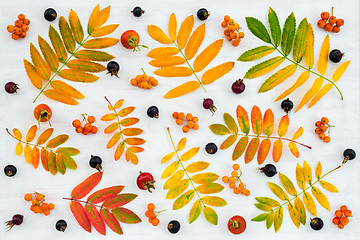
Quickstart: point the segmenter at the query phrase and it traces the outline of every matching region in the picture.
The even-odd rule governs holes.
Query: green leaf
[[[197,174],[195,175],[191,178],[194,183],[199,184],[203,184],[210,183],[216,181],[219,177],[220,176],[214,173],[210,173],[210,172],[208,173],[203,173]]]
[[[235,133],[238,133],[238,129],[239,130],[237,125],[234,119],[230,114],[226,113],[225,112],[223,116],[224,120],[224,121],[226,125],[230,130],[231,131]]]
[[[68,23],[64,17],[62,15],[59,19],[59,25],[60,33],[64,42],[66,48],[68,52],[73,53],[75,49],[76,45],[75,40],[72,33]]]
[[[211,223],[212,224],[217,225],[218,221],[218,216],[216,212],[211,207],[205,206],[204,207],[204,215],[207,221]]]
[[[274,207],[280,206],[280,203],[278,201],[271,198],[265,197],[255,197],[256,200],[261,203],[269,206]]]
[[[106,52],[95,50],[78,50],[74,55],[74,57],[79,59],[86,60],[98,61],[102,61],[106,62],[111,60],[115,58],[114,56]]]
[[[189,190],[176,199],[173,204],[173,210],[177,210],[180,209],[186,205],[191,201],[194,196],[195,191],[193,190]]]
[[[77,169],[77,165],[75,161],[71,156],[64,154],[58,154],[62,156],[62,159],[66,167],[72,170],[76,170]]]
[[[294,60],[298,63],[302,60],[303,56],[304,56],[307,43],[306,43],[308,32],[308,23],[306,18],[304,18],[300,23],[297,29],[294,42],[293,51],[293,56]]]
[[[269,8],[268,19],[270,27],[271,34],[275,47],[277,47],[280,45],[281,37],[281,31],[280,24],[276,13],[271,7]]]
[[[121,222],[131,224],[135,224],[141,222],[141,220],[135,213],[128,209],[120,207],[121,208],[117,208],[112,211],[113,215]]]
[[[261,203],[255,203],[254,205],[260,210],[267,212],[268,212],[272,211],[272,207],[269,206]]]
[[[271,43],[271,39],[270,36],[262,22],[255,18],[251,17],[246,17],[246,22],[249,29],[254,35],[263,41],[269,43]]]
[[[209,183],[207,184],[203,184],[197,187],[196,189],[199,193],[204,194],[211,194],[221,192],[224,188],[221,184],[215,183]]]
[[[200,215],[202,210],[202,205],[200,201],[200,199],[199,199],[195,201],[190,211],[189,216],[189,222],[190,224],[196,220]]]
[[[284,25],[283,30],[281,45],[281,48],[285,56],[288,56],[292,50],[296,27],[296,20],[294,14],[295,13],[291,13],[286,20]]]
[[[274,220],[274,212],[270,212],[266,219],[266,226],[268,230],[273,224]]]
[[[281,69],[264,81],[259,90],[258,93],[260,93],[268,91],[275,87],[281,83],[289,77],[296,71],[297,66],[296,64],[292,64],[288,66]]]
[[[253,61],[268,55],[275,51],[275,48],[271,46],[261,46],[249,50],[245,52],[237,59],[238,61],[247,62]]]
[[[285,58],[281,56],[278,56],[264,61],[254,66],[247,71],[244,77],[244,78],[251,79],[256,78],[265,74],[271,71],[280,65],[285,59]]]
[[[225,126],[221,124],[213,124],[209,126],[210,129],[214,134],[219,135],[226,135],[230,133],[230,130]]]
[[[266,220],[269,214],[270,213],[264,213],[260,214],[257,216],[251,219],[251,221],[259,222],[264,221]]]
[[[50,25],[48,34],[52,45],[60,62],[65,62],[67,58],[67,53],[64,46],[63,42],[59,34],[56,30],[55,28]]]

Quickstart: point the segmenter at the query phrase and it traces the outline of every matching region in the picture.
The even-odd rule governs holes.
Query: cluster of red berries
[[[242,38],[244,38],[244,33],[239,31],[241,29],[238,23],[237,23],[227,15],[224,16],[224,21],[222,21],[221,25],[223,28],[227,28],[224,31],[224,35],[225,35],[227,40],[230,41],[232,41],[232,45],[236,47],[240,44]]]
[[[176,118],[176,124],[179,125],[183,124],[184,120],[184,117],[187,121],[187,124],[182,127],[182,131],[185,133],[189,132],[191,128],[192,129],[197,130],[199,129],[198,120],[199,120],[198,117],[192,117],[194,116],[190,113],[186,114],[186,117],[185,114],[183,112],[177,113],[179,112],[174,112],[172,115],[175,120]]]
[[[315,125],[317,128],[315,129],[315,133],[319,135],[317,136],[322,140],[327,143],[329,143],[331,139],[330,136],[330,128],[335,126],[329,124],[329,119],[325,117],[322,117],[321,120],[316,122]],[[328,129],[328,136],[325,135],[325,133]]]
[[[142,75],[138,75],[130,80],[131,85],[136,86],[137,86],[140,88],[147,89],[151,89],[154,85],[154,87],[158,85],[158,81],[153,77],[148,77],[145,73],[143,69],[142,68],[143,73]]]
[[[26,33],[29,29],[30,21],[29,19],[26,19],[24,14],[20,14],[19,13],[18,18],[14,23],[14,25],[8,25],[7,27],[7,31],[12,34],[12,36],[11,34],[12,39],[17,40],[20,38],[24,38],[26,37]]]
[[[155,209],[155,205],[153,203],[149,203],[147,206],[147,211],[145,212],[145,216],[148,217],[149,222],[154,226],[157,226],[159,223],[159,219],[156,217],[162,212],[166,210],[158,211],[154,211]]]
[[[250,190],[246,188],[246,185],[241,181],[240,177],[242,174],[242,173],[238,164],[233,164],[233,170],[230,177],[226,176],[223,176],[222,181],[225,183],[229,183],[229,187],[232,189],[235,194],[242,194],[246,196],[249,196],[250,194]],[[238,181],[239,183],[237,187],[237,185]]]
[[[340,209],[335,211],[335,217],[333,219],[333,223],[339,226],[338,227],[338,228],[343,229],[349,222],[349,217],[352,217],[352,211],[347,209],[347,207],[346,205],[342,205]]]
[[[321,18],[317,23],[318,27],[323,28],[327,31],[329,32],[333,31],[332,32],[336,33],[340,32],[340,27],[344,25],[344,20],[342,19],[338,19],[334,16],[333,15],[333,7],[332,9],[332,16],[327,12],[322,12],[320,16],[321,16]]]
[[[91,133],[95,134],[98,130],[98,129],[96,126],[92,125],[95,121],[95,117],[94,116],[90,116],[87,114],[80,114],[83,116],[83,120],[81,122],[79,119],[75,119],[72,123],[73,127],[75,127],[75,131],[78,133],[82,133],[85,135],[89,134],[87,133]],[[83,127],[81,124],[82,124],[83,121],[85,123]]]
[[[32,203],[30,210],[35,213],[42,213],[47,216],[51,213],[49,212],[55,208],[55,205],[52,203],[45,203],[45,196],[42,194],[36,192],[34,193],[28,193],[24,195],[24,199],[27,201],[31,201]]]

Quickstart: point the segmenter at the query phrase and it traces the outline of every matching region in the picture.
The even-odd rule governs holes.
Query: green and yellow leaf
[[[26,142],[28,143],[32,141],[34,140],[32,139],[34,139],[37,132],[37,125],[32,125],[28,131],[26,135]]]
[[[62,158],[62,155],[56,155],[56,165],[59,173],[63,175],[66,173],[66,167]]]
[[[317,187],[313,186],[312,186],[311,190],[312,194],[322,207],[323,207],[329,211],[330,211],[330,205],[328,199],[326,197]]]
[[[295,83],[291,87],[286,90],[275,99],[275,101],[278,101],[288,96],[289,95],[304,83],[306,82],[310,75],[310,72],[308,71],[303,71],[300,75]]]
[[[106,52],[95,50],[88,50],[84,49],[86,50],[79,50],[74,54],[74,58],[75,57],[82,60],[101,61],[107,62],[115,58],[114,56]]]
[[[208,222],[212,224],[217,225],[218,221],[218,216],[216,212],[212,208],[208,206],[204,206],[204,214],[205,218]]]
[[[224,121],[226,125],[230,130],[231,132],[238,133],[239,130],[237,125],[234,119],[230,114],[226,113],[225,112],[223,116],[224,120]]]
[[[297,163],[296,170],[296,177],[297,183],[300,188],[300,189],[304,190],[305,189],[305,185],[306,185],[304,173],[303,168],[299,163]]]
[[[293,11],[288,17],[285,22],[283,29],[282,39],[281,44],[281,48],[285,56],[288,56],[290,53],[293,47],[293,43],[295,35],[296,27],[296,21]]]
[[[237,140],[237,136],[238,135],[234,134],[232,135],[231,135],[225,140],[224,141],[220,146],[220,149],[223,150],[228,148]]]
[[[291,141],[292,142],[289,142],[288,146],[291,153],[297,158],[299,158],[299,151],[295,143]]]
[[[221,192],[224,188],[223,186],[217,183],[206,183],[208,184],[203,184],[197,187],[196,189],[199,193],[204,194],[210,194],[217,193]]]
[[[278,232],[279,231],[282,224],[283,218],[283,209],[284,208],[280,207],[274,212],[274,228],[275,232]]]
[[[220,177],[217,174],[208,172],[209,173],[203,173],[197,174],[191,177],[192,181],[197,184],[202,184],[211,183],[217,180]]]
[[[202,210],[202,205],[200,201],[200,199],[199,199],[195,201],[190,211],[189,216],[189,222],[190,224],[196,220],[200,215]]]
[[[262,114],[259,108],[255,105],[254,105],[251,111],[251,120],[252,128],[253,132],[257,135],[259,135],[261,134],[263,129],[262,124]]]
[[[188,190],[188,191],[184,193],[174,201],[173,206],[173,210],[177,210],[180,209],[186,205],[193,199],[195,192],[194,190]]]
[[[53,80],[50,85],[51,85],[52,88],[58,92],[59,92],[67,96],[77,99],[82,99],[86,97],[80,92],[73,87],[62,81],[58,80]]]
[[[56,30],[55,28],[50,25],[48,34],[52,45],[58,58],[60,62],[65,62],[67,59],[67,52],[66,52],[64,44],[59,34]]]
[[[268,230],[273,224],[274,220],[274,212],[269,212],[269,213],[266,219],[266,226]]]
[[[64,143],[68,140],[69,136],[65,134],[61,134],[57,136],[48,141],[46,145],[47,148],[54,148]]]
[[[133,106],[129,106],[131,107],[127,107],[122,109],[118,112],[118,114],[120,117],[124,117],[131,113],[135,110],[135,107]]]
[[[167,167],[164,171],[161,176],[161,179],[165,179],[169,177],[173,174],[174,174],[176,170],[177,170],[179,166],[179,163],[180,162],[176,161],[174,162]]]
[[[38,73],[37,72],[35,68],[30,62],[25,59],[24,60],[24,66],[27,74],[33,85],[34,86],[39,89],[41,89],[42,85],[42,79]]]
[[[139,128],[126,128],[121,131],[122,132],[124,136],[136,136],[141,134],[142,132],[143,134],[143,130]]]
[[[223,76],[229,72],[233,69],[235,63],[230,61],[228,62],[226,62],[214,67],[209,69],[202,75],[201,82],[206,85],[211,83]]]
[[[215,196],[206,196],[202,198],[202,201],[206,204],[211,206],[215,206],[219,207],[227,205],[227,203],[223,198]]]
[[[131,224],[135,224],[141,222],[141,219],[132,211],[126,208],[121,207],[114,209],[112,212],[115,217],[121,222]]]
[[[258,93],[260,93],[268,91],[275,87],[281,83],[289,77],[296,71],[297,66],[296,64],[292,64],[279,70],[274,74],[271,76],[266,80],[263,83],[259,89]]]
[[[318,179],[320,179],[322,170],[322,166],[320,162],[318,162],[315,172],[315,177]]]
[[[84,32],[80,21],[76,12],[71,9],[69,15],[69,21],[71,28],[71,30],[73,34],[75,41],[79,44],[81,44],[84,38]]]
[[[276,200],[271,198],[265,197],[255,197],[256,200],[261,203],[267,205],[271,207],[275,207],[280,206],[280,203]]]
[[[295,36],[294,44],[293,49],[293,57],[296,62],[299,63],[302,59],[305,53],[306,45],[306,39],[308,35],[308,23],[306,18],[304,18],[300,23],[297,29]]]
[[[45,143],[50,137],[52,134],[54,130],[53,128],[49,128],[47,129],[38,137],[37,141],[37,145],[41,145]]]
[[[125,148],[125,143],[123,140],[117,147],[114,154],[114,158],[115,160],[119,160],[123,153]]]
[[[305,182],[309,183],[311,186],[312,180],[312,175],[311,168],[307,162],[305,161],[304,160],[303,167],[303,171]]]
[[[261,46],[249,50],[245,52],[237,59],[238,61],[247,62],[253,61],[261,58],[270,54],[275,51],[275,48],[270,46]]]
[[[65,166],[67,167],[65,168],[68,168],[72,170],[76,170],[77,169],[77,165],[75,161],[71,156],[67,155],[63,154],[65,155],[61,155],[63,161]]]
[[[248,115],[246,111],[242,106],[238,105],[236,111],[237,118],[240,128],[243,133],[248,134],[250,132],[250,128],[249,119]]]
[[[40,36],[38,36],[38,41],[40,48],[41,51],[45,59],[51,70],[51,71],[55,72],[58,69],[59,65],[59,61],[55,53],[47,42]]]
[[[273,132],[274,126],[274,115],[271,109],[267,109],[265,113],[264,112],[263,121],[263,130],[266,135],[270,137]]]
[[[272,211],[272,207],[269,206],[261,203],[255,203],[254,205],[260,210],[267,212],[268,212]]]
[[[321,179],[320,183],[323,188],[331,192],[338,192],[338,189],[332,184],[326,181],[322,180]]]
[[[69,69],[64,69],[59,72],[59,76],[65,79],[76,82],[89,83],[91,83],[96,81],[100,78],[97,76],[92,74],[77,70]]]
[[[244,159],[246,164],[252,161],[255,156],[256,153],[260,144],[260,140],[257,136],[250,141],[250,142],[246,150]]]
[[[313,29],[311,25],[312,24],[308,24],[308,30],[306,39],[306,43],[305,56],[306,64],[310,69],[313,67],[314,63],[314,36]]]
[[[297,228],[301,227],[300,226],[300,214],[297,210],[295,206],[290,202],[289,201],[288,208],[289,214],[292,220],[292,221]]]
[[[294,140],[300,137],[300,135],[301,137],[303,133],[303,129],[301,126],[295,133],[292,138]]]
[[[50,78],[51,74],[51,71],[49,66],[41,56],[39,52],[31,42],[30,44],[30,55],[36,71],[41,78],[46,80]]]
[[[115,122],[113,123],[104,129],[104,133],[108,134],[113,132],[118,129],[119,125],[119,122]]]
[[[59,25],[60,33],[64,42],[64,44],[66,48],[69,53],[73,53],[75,49],[76,45],[74,37],[72,33],[69,25],[66,19],[62,16],[59,19]]]
[[[174,157],[175,153],[176,152],[172,152],[164,156],[161,160],[161,162],[162,164],[168,162],[169,161]]]
[[[261,222],[266,220],[269,214],[270,213],[264,213],[260,214],[257,216],[251,219],[251,221],[260,222]]]
[[[285,201],[287,201],[289,199],[288,196],[281,187],[274,183],[270,182],[268,182],[268,186],[269,186],[271,191],[278,197],[282,200]]]
[[[265,74],[271,71],[280,65],[285,59],[285,58],[281,56],[278,56],[264,61],[254,66],[247,71],[244,77],[244,78],[251,79],[256,78]]]
[[[313,215],[315,216],[317,215],[316,212],[316,206],[314,201],[310,194],[306,192],[304,192],[303,197],[303,201],[307,210]]]
[[[178,197],[181,194],[188,188],[189,184],[189,179],[183,179],[180,183],[175,186],[177,187],[172,188],[168,191],[166,195],[166,199],[174,199]]]
[[[73,156],[77,155],[81,152],[77,149],[72,147],[61,147],[56,149],[56,153],[64,155]]]
[[[299,197],[297,197],[294,201],[294,205],[300,216],[300,224],[301,222],[304,226],[306,222],[306,214],[305,207],[303,203]]]
[[[209,126],[209,128],[214,134],[219,135],[226,135],[230,133],[230,130],[225,126],[221,124],[213,124]]]
[[[171,176],[164,184],[163,189],[170,189],[177,186],[181,181],[179,181],[183,178],[184,174],[184,170],[180,170],[178,171]]]
[[[195,72],[199,72],[203,70],[217,55],[222,47],[223,41],[223,39],[220,39],[212,43],[201,52],[195,59],[193,64],[194,70]]]
[[[291,195],[296,196],[297,194],[297,192],[292,182],[288,177],[281,173],[279,173],[279,177],[282,184],[286,191]]]
[[[181,23],[179,31],[177,37],[177,43],[180,49],[183,49],[188,41],[190,35],[193,28],[194,23],[194,19],[193,15],[190,15]]]
[[[237,160],[244,152],[248,143],[248,139],[250,139],[246,136],[245,136],[241,138],[235,147],[232,155],[232,160]]]
[[[93,10],[89,18],[87,29],[89,35],[90,35],[94,32],[95,28],[95,23],[99,17],[100,12],[99,3]]]
[[[57,169],[56,162],[56,154],[54,152],[50,152],[48,158],[48,168],[50,172],[52,175],[56,175],[58,171]]]
[[[125,118],[120,121],[120,125],[123,126],[130,126],[135,125],[138,121],[139,123],[139,119],[134,117],[129,117],[131,118]]]
[[[102,65],[101,64],[86,60],[73,59],[68,62],[67,65],[70,69],[78,70],[88,72],[101,72],[107,69],[106,68],[106,67]]]

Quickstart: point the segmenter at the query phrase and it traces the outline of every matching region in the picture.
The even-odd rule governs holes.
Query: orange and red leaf
[[[79,184],[72,190],[71,195],[72,198],[80,199],[84,197],[89,193],[90,193],[93,188],[96,187],[101,180],[103,173],[101,172],[96,172],[87,178],[82,182]]]
[[[91,233],[91,224],[89,219],[86,213],[84,208],[80,203],[75,201],[71,201],[70,204],[70,209],[74,216],[77,221],[82,228],[88,232]]]
[[[245,163],[248,163],[252,161],[257,151],[260,144],[260,139],[257,137],[251,140],[246,150],[245,155]]]

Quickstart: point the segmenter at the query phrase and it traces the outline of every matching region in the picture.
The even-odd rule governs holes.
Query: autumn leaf
[[[73,189],[71,193],[71,197],[74,198],[80,199],[84,197],[89,193],[90,193],[93,188],[97,186],[97,185],[101,180],[103,174],[101,173],[103,172],[96,172],[87,178]]]
[[[70,204],[70,209],[74,216],[77,221],[82,228],[88,232],[92,233],[91,232],[91,224],[89,219],[84,208],[80,203],[75,201],[71,201]]]
[[[171,90],[164,95],[165,98],[174,98],[179,97],[190,92],[194,91],[200,87],[200,84],[196,81],[189,81]]]

